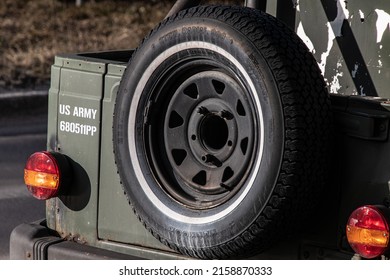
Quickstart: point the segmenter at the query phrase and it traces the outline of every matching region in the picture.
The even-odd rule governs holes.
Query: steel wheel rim
[[[243,81],[226,65],[205,59],[195,59],[180,63],[171,68],[162,75],[150,99],[159,105],[152,106],[159,109],[149,110],[147,119],[151,119],[145,131],[145,147],[151,169],[156,179],[167,194],[187,208],[198,210],[214,208],[232,199],[244,185],[249,174],[256,151],[256,141],[260,136],[255,122],[256,114],[253,103]]]

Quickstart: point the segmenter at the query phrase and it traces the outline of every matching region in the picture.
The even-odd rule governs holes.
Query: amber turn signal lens
[[[38,199],[42,200],[46,200],[56,196],[59,190],[60,182],[60,170],[58,166],[57,162],[54,156],[48,152],[37,152],[30,156],[26,164],[24,171],[24,180],[28,190],[30,191],[32,195]]]
[[[368,259],[375,258],[384,254],[388,247],[389,243],[389,227],[386,219],[379,209],[374,206],[364,206],[357,209],[351,214],[346,227],[346,233],[348,241],[354,251],[363,257]]]

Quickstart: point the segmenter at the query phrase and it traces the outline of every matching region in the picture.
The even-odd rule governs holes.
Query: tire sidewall
[[[206,247],[218,245],[229,241],[247,229],[263,212],[273,192],[279,175],[284,143],[284,134],[283,113],[278,89],[269,66],[252,42],[237,30],[227,24],[205,18],[185,18],[166,25],[151,34],[133,57],[120,86],[115,112],[114,125],[114,143],[118,167],[125,191],[139,216],[152,231],[164,239],[177,242],[189,247]],[[254,145],[259,152],[254,160],[248,180],[231,201],[209,210],[199,211],[188,209],[167,195],[157,182],[149,165],[143,141],[144,113],[149,97],[150,77],[157,75],[159,70],[151,65],[165,66],[166,60],[161,60],[161,55],[169,49],[177,48],[177,52],[173,54],[173,60],[180,60],[184,50],[178,47],[186,44],[208,49],[213,46],[215,51],[223,50],[223,54],[229,54],[229,59],[234,58],[239,64],[236,70],[246,77],[254,89],[251,98],[256,108],[256,122],[261,140]],[[182,218],[176,218],[176,214]]]

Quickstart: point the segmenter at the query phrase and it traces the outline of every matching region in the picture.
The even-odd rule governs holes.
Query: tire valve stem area
[[[231,192],[234,188],[227,185],[223,183],[221,183],[220,186],[230,192],[230,190]]]

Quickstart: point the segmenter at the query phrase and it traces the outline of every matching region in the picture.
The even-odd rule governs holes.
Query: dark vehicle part
[[[247,7],[257,9],[263,11],[267,10],[266,9],[267,0],[245,0],[245,4],[243,4]]]
[[[191,8],[196,6],[200,4],[201,1],[199,0],[177,0],[174,5],[168,13],[166,17],[167,18],[183,10]]]
[[[141,259],[132,256],[98,248],[93,247],[83,244],[79,244],[73,241],[63,239],[55,232],[47,228],[46,222],[44,220],[28,224],[22,224],[14,229],[10,237],[10,242],[11,246],[10,251],[10,260],[19,260],[23,259],[30,260],[130,260]]]
[[[114,122],[114,148],[118,169],[124,189],[134,210],[150,232],[163,243],[184,254],[200,258],[229,258],[249,255],[267,248],[281,236],[286,236],[316,201],[318,194],[326,180],[326,175],[331,119],[327,91],[316,62],[296,34],[276,19],[259,11],[247,8],[218,6],[205,6],[184,11],[166,20],[146,38],[131,60],[121,83],[116,103]]]
[[[199,5],[202,2],[199,0],[177,0],[174,5],[168,13],[166,17],[167,18],[176,14],[183,10],[185,10]],[[244,6],[260,10],[265,11],[267,2],[265,1],[267,0],[245,0]]]

